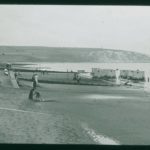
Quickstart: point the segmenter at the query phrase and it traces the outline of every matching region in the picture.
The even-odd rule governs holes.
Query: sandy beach
[[[0,138],[0,143],[42,143],[65,144],[69,143],[76,144],[137,144],[149,144],[149,127],[150,119],[148,114],[150,108],[149,93],[145,93],[143,89],[134,89],[127,87],[109,87],[77,85],[46,84],[40,84],[37,90],[40,92],[43,98],[50,102],[35,102],[28,100],[29,91],[32,87],[32,82],[21,81],[22,86],[18,89],[16,89],[9,87],[0,87],[1,92],[0,95],[0,110],[1,114],[0,121],[0,127],[1,131]]]

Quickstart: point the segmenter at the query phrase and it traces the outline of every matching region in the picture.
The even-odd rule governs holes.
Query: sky
[[[82,6],[48,5],[0,5],[0,45],[6,45],[29,46],[39,46],[62,47],[81,47],[114,49],[121,50],[126,50],[150,54],[150,6],[86,6]]]

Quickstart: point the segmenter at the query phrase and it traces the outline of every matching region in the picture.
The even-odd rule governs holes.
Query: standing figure
[[[15,80],[16,79],[18,75],[16,71],[14,75],[15,76]]]
[[[121,81],[120,83],[120,70],[118,69],[116,69],[116,84],[119,85],[120,85]]]
[[[29,93],[29,97],[27,97],[31,100],[33,100],[34,96],[34,92],[35,90],[36,89],[32,88]]]
[[[36,89],[38,82],[38,75],[37,74],[33,74],[32,78],[33,84],[33,88]]]
[[[36,81],[34,79],[33,84],[33,88],[36,89],[37,85]]]

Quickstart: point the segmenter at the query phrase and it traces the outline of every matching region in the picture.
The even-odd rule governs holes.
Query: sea
[[[55,71],[72,71],[85,70],[87,72],[91,72],[92,70],[92,68],[109,69],[114,69],[114,70],[118,69],[123,70],[137,70],[150,72],[150,63],[65,63],[67,62],[63,63],[50,63],[44,62],[46,63],[41,62],[43,63],[37,62],[39,63],[32,63],[24,64],[23,67],[28,68],[33,68],[46,70]]]

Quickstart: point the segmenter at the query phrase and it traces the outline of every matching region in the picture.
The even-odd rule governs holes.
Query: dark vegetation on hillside
[[[143,63],[150,62],[150,56],[145,55],[145,54],[128,51],[118,50],[107,49],[95,48],[59,48],[49,47],[31,46],[0,46],[0,62],[86,62],[105,63],[117,62],[124,63],[133,63],[131,62],[138,63]]]

